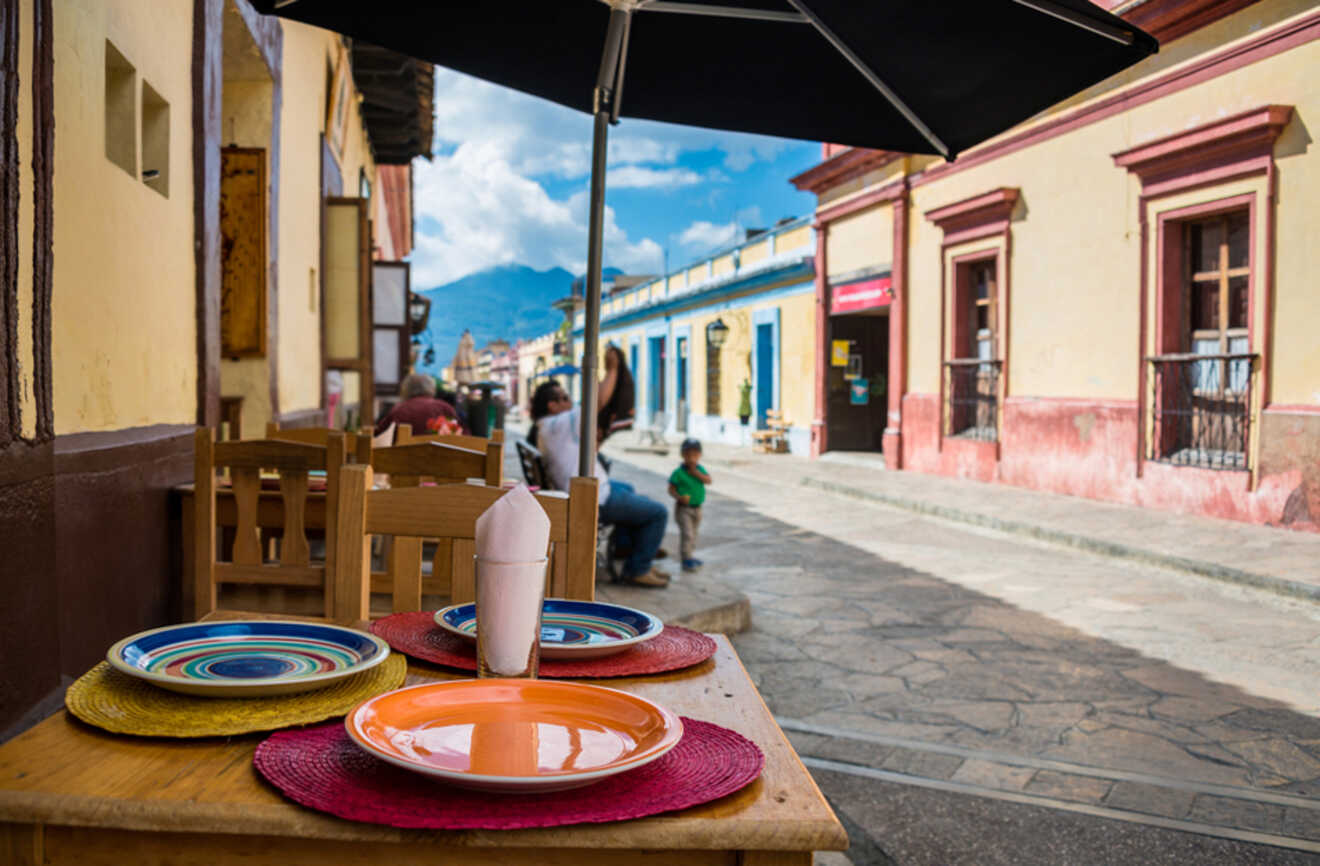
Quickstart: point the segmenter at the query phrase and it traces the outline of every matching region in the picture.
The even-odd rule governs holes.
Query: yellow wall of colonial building
[[[1111,154],[1267,103],[1296,105],[1294,120],[1275,146],[1280,192],[1278,196],[1273,401],[1285,403],[1320,402],[1320,341],[1314,338],[1314,323],[1320,319],[1320,298],[1311,286],[1320,258],[1307,233],[1314,234],[1313,204],[1320,191],[1320,164],[1302,156],[1307,148],[1298,118],[1320,117],[1320,48],[1313,42],[1055,138],[913,189],[912,198],[909,334],[940,334],[940,230],[924,218],[924,212],[1004,186],[1021,188],[1021,199],[1012,221],[1009,320],[1012,345],[1008,391],[1009,395],[1134,400],[1138,373],[1137,335],[1141,260],[1139,210],[1140,180],[1114,165]],[[931,393],[939,391],[940,357],[934,347],[916,342],[910,352],[909,391]],[[1296,4],[1265,2],[1252,7],[1215,27],[1275,13]],[[1209,191],[1199,200],[1214,200],[1219,194]]]
[[[864,269],[890,265],[892,260],[893,216],[892,206],[885,204],[869,208],[858,213],[831,222],[827,236],[826,267],[831,277]]]
[[[279,286],[278,376],[281,413],[318,407],[320,399],[321,331],[320,285],[321,253],[320,219],[321,199],[320,153],[326,113],[326,72],[333,60],[337,37],[323,30],[288,21],[283,23],[283,52],[284,70],[281,118],[280,199],[279,222],[280,257],[277,263]],[[356,194],[356,171],[351,182],[345,177],[345,194]]]
[[[145,4],[131,0],[62,0],[53,6],[54,92],[56,124],[54,182],[54,261],[52,311],[52,358],[55,433],[60,434],[108,430],[162,423],[192,423],[196,414],[195,269],[193,253],[191,94],[192,5],[187,3]],[[141,119],[141,85],[145,80],[169,105],[169,194],[167,198],[107,158],[105,150],[105,45],[107,38],[136,69],[137,119]],[[30,21],[31,2],[25,2],[25,22]]]

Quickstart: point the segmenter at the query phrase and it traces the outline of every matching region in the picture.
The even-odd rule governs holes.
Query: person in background
[[[671,576],[653,566],[667,523],[668,511],[662,504],[639,494],[626,482],[612,480],[598,460],[593,473],[599,481],[598,505],[600,519],[614,527],[615,549],[628,552],[622,570],[623,582],[651,588],[663,588],[669,584]],[[549,381],[539,386],[532,398],[531,413],[537,434],[536,439],[552,484],[558,490],[566,491],[578,469],[581,411],[557,382]],[[602,403],[607,404],[614,391],[618,367],[606,354],[607,373],[599,388]]]
[[[437,384],[435,394],[436,398],[450,404],[455,410],[462,430],[466,432],[470,429],[463,401],[460,401],[456,392],[448,389],[441,383],[437,379]]]
[[[608,379],[611,368],[615,371],[615,378],[613,387],[607,396],[604,392],[603,384],[599,396],[599,408],[597,413],[598,445],[615,432],[632,427],[635,413],[635,384],[621,349],[610,342],[605,349],[605,360]]]
[[[699,463],[702,453],[701,442],[690,437],[681,444],[680,451],[683,463],[669,476],[668,492],[675,500],[675,520],[680,530],[681,569],[686,572],[695,571],[703,563],[694,557],[701,520],[701,509],[705,499],[705,485],[712,483],[711,477]]]
[[[435,419],[447,419],[459,426],[459,432],[467,432],[452,404],[434,396],[436,389],[435,381],[427,374],[413,373],[405,377],[400,386],[400,402],[394,405],[376,424],[375,434],[383,433],[392,424],[410,424],[415,434],[424,434],[432,429]]]

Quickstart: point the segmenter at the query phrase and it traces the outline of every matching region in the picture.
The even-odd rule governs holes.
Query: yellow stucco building
[[[6,228],[0,252],[0,493],[6,602],[0,615],[0,735],[58,692],[62,677],[80,674],[119,636],[177,618],[180,584],[169,488],[193,477],[193,428],[201,424],[248,437],[261,436],[267,422],[320,425],[327,419],[327,370],[338,371],[340,405],[388,392],[407,363],[407,274],[400,260],[411,250],[411,158],[430,152],[431,67],[310,27],[257,15],[245,0],[19,0],[5,5],[0,50],[0,203]],[[416,104],[399,110],[399,93]]]
[[[1243,520],[1315,529],[1320,520],[1320,294],[1315,291],[1320,166],[1310,132],[1320,111],[1320,12],[1312,1],[1284,0],[1232,3],[1122,0],[1102,3],[1161,38],[1161,53],[947,163],[937,159],[825,145],[822,162],[793,181],[817,194],[819,326],[815,356],[825,359],[838,341],[885,377],[884,410],[860,419],[841,398],[839,368],[824,366],[815,387],[813,450],[882,447],[890,466]]]
[[[750,431],[765,426],[767,411],[778,411],[789,424],[788,443],[794,453],[808,452],[816,358],[814,348],[815,296],[813,278],[815,238],[809,219],[786,220],[738,245],[717,252],[669,274],[611,290],[601,301],[601,358],[606,343],[621,347],[635,379],[637,424],[646,427],[661,427],[668,433],[736,444],[749,443]],[[574,358],[582,356],[582,314],[577,315]],[[743,383],[748,389],[749,423],[743,424],[741,417]]]

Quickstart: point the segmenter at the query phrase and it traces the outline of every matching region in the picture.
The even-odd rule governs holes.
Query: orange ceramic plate
[[[347,731],[356,743],[371,754],[396,765],[462,786],[481,790],[530,793],[573,789],[649,763],[672,749],[682,737],[682,723],[674,713],[635,695],[599,686],[537,680],[482,679],[425,684],[389,692],[364,702],[345,718]]]

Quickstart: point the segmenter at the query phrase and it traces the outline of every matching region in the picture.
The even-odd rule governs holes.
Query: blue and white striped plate
[[[388,644],[371,634],[325,624],[272,620],[178,624],[143,632],[120,640],[107,653],[107,661],[117,670],[174,691],[201,696],[228,697],[251,697],[296,693],[321,688],[380,664],[390,655]]]
[[[563,599],[548,598],[543,601],[541,624],[541,657],[547,659],[588,659],[612,655],[644,642],[660,634],[664,627],[659,618],[645,612],[614,604]],[[477,626],[475,603],[466,603],[445,608],[436,612],[434,619],[440,627],[463,638],[475,640]]]

